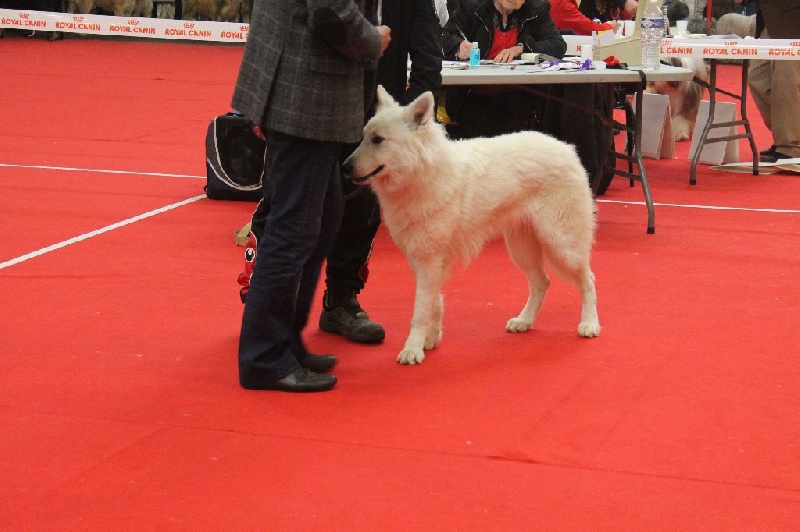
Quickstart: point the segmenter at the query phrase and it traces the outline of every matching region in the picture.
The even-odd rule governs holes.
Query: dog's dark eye
[[[372,137],[371,141],[373,145],[380,145],[384,140],[384,138],[380,136],[376,136]]]

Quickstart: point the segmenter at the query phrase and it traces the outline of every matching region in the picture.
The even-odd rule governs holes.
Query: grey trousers
[[[772,133],[777,152],[792,157],[800,157],[800,105],[800,60],[777,60],[773,61],[751,60],[748,81],[751,93],[766,125]],[[771,15],[777,15],[766,10],[773,5],[767,2],[762,4],[767,27],[761,34],[761,38],[769,38]],[[771,33],[774,38],[797,38],[789,35],[778,37]],[[796,23],[800,28],[800,20]]]

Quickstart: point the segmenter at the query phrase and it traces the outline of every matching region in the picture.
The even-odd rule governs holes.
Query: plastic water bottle
[[[660,66],[660,47],[662,39],[664,36],[664,16],[658,6],[657,0],[649,0],[649,4],[644,11],[641,21],[642,67],[645,70],[658,70]]]
[[[662,6],[661,10],[664,21],[664,36],[670,35],[670,25],[668,16],[668,12],[670,0],[663,0]]]
[[[472,42],[471,45],[469,60],[469,65],[474,67],[480,65],[480,51],[478,42]]]

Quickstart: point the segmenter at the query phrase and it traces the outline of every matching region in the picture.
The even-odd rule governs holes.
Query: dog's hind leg
[[[575,284],[580,291],[582,304],[581,315],[581,320],[578,327],[578,334],[582,337],[594,337],[599,335],[601,330],[597,310],[597,299],[595,285],[595,277],[590,268],[591,242],[591,231],[585,230],[570,231],[567,226],[553,226],[546,228],[540,225],[537,230],[542,233],[549,233],[540,240],[546,244],[545,255],[554,268],[556,272],[566,280]]]
[[[514,230],[508,231],[504,234],[506,245],[513,261],[526,274],[529,290],[529,295],[526,303],[520,314],[507,322],[506,328],[507,332],[525,332],[531,328],[545,297],[550,281],[544,269],[542,250],[536,236],[532,231],[519,228]]]
[[[578,286],[581,292],[582,303],[581,318],[578,328],[578,334],[582,337],[595,337],[599,335],[601,328],[597,311],[597,301],[594,275],[587,265],[581,272],[579,277]]]
[[[595,284],[595,277],[587,262],[586,264],[574,269],[568,269],[564,263],[557,265],[558,271],[563,273],[567,280],[571,281],[580,289],[582,305],[581,314],[581,320],[578,326],[578,335],[581,337],[594,337],[599,336],[601,330],[597,310],[597,300]]]
[[[398,362],[405,364],[417,364],[422,362],[425,357],[423,349],[432,348],[441,336],[442,302],[440,290],[448,271],[446,261],[439,257],[422,261],[416,260],[408,257],[415,275],[416,285],[414,307],[410,331],[404,347],[397,357]]]

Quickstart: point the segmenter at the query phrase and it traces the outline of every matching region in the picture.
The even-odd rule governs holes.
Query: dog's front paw
[[[601,329],[600,323],[587,323],[581,322],[578,327],[578,333],[580,337],[584,337],[586,338],[599,336]]]
[[[531,329],[532,325],[532,322],[515,317],[511,319],[507,322],[506,331],[514,333],[525,332]]]
[[[398,355],[397,360],[400,364],[412,365],[421,363],[425,357],[423,350],[416,351],[412,350],[404,350]]]

